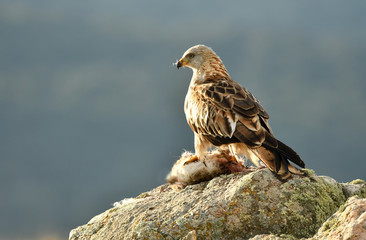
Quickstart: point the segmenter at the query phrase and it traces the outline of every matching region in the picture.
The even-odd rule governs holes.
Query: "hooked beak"
[[[177,61],[176,65],[178,69],[186,64],[185,63],[183,60],[183,58],[181,59],[178,61]]]

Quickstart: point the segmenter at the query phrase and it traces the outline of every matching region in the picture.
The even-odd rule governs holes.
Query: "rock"
[[[328,176],[318,176],[327,182],[333,185],[337,185],[338,183],[336,180]]]
[[[271,234],[261,234],[249,239],[250,240],[296,240],[298,239],[290,235],[282,234],[279,236],[278,236]]]
[[[193,230],[189,232],[186,236],[181,239],[183,240],[197,240],[197,234],[195,230]]]
[[[344,205],[323,224],[319,231],[312,239],[315,240],[325,240],[329,239],[336,240],[366,240],[366,199],[357,197],[350,197]]]
[[[263,239],[293,239],[313,236],[326,219],[332,215],[345,201],[341,185],[337,183],[331,183],[317,176],[312,171],[307,171],[308,177],[293,176],[294,178],[284,183],[279,180],[267,169],[259,169],[250,173],[237,173],[226,175],[221,175],[209,181],[187,186],[182,190],[177,190],[166,184],[152,190],[132,199],[127,199],[116,204],[112,208],[90,220],[87,224],[70,231],[70,240],[99,239],[189,239],[250,239],[254,240]]]
[[[362,180],[358,179],[348,183],[341,183],[343,190],[344,195],[348,198],[355,195],[365,198],[366,198],[366,182]]]

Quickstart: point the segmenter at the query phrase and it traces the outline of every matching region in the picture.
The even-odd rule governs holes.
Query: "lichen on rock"
[[[348,199],[346,203],[340,207],[338,211],[329,218],[322,226],[319,231],[311,240],[335,239],[333,240],[342,239],[362,240],[366,239],[366,199],[355,196]]]
[[[355,180],[349,183],[341,183],[343,189],[344,195],[348,198],[352,196],[358,196],[362,198],[366,198],[366,182],[362,180],[358,179]]]
[[[223,239],[260,239],[255,237],[259,235],[276,237],[262,239],[284,239],[308,237],[313,236],[324,221],[336,211],[345,200],[340,184],[331,183],[317,176],[312,171],[308,172],[309,177],[296,176],[292,179],[284,183],[279,180],[267,169],[259,169],[250,173],[237,173],[215,177],[211,180],[188,186],[180,191],[166,184],[143,194],[136,198],[127,200],[117,203],[110,209],[94,218],[87,224],[71,231],[69,240],[94,239]]]

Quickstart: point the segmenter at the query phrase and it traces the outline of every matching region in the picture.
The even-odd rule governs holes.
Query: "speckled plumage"
[[[221,60],[211,48],[203,45],[197,45],[187,50],[182,57],[177,63],[177,67],[188,67],[193,70],[193,74],[186,97],[185,102],[184,109],[187,121],[194,133],[195,137],[195,150],[196,158],[204,162],[209,148],[213,146],[224,148],[229,148],[233,156],[243,155],[250,159],[256,166],[260,166],[261,161],[272,171],[279,175],[282,179],[286,179],[290,177],[291,173],[302,174],[302,172],[288,162],[289,160],[302,167],[306,167],[304,163],[300,158],[295,151],[275,138],[268,123],[269,116],[260,103],[250,92],[231,79],[224,65]]]

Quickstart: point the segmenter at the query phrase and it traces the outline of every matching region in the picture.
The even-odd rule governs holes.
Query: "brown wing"
[[[235,142],[243,142],[251,147],[259,147],[265,140],[266,131],[271,132],[267,122],[269,116],[254,96],[248,91],[232,80],[223,79],[218,81],[208,80],[202,84],[196,85],[191,89],[190,98],[187,103],[186,109],[187,119],[189,124],[194,131],[201,134],[224,141],[223,143],[229,143],[228,138]],[[190,109],[191,114],[187,114]]]
[[[232,109],[223,107],[215,103],[215,98],[208,98],[205,94],[207,86],[195,86],[190,89],[186,101],[185,106],[185,110],[187,121],[193,131],[199,134],[211,137],[212,138],[226,138],[230,139],[233,135],[236,126],[237,118]],[[213,143],[216,145],[222,145],[217,143]]]
[[[278,172],[283,168],[286,173],[288,172],[288,159],[302,167],[306,166],[298,155],[290,148],[275,138],[268,124],[268,115],[257,99],[247,90],[234,81],[229,79],[225,79],[213,80],[209,79],[201,84],[192,87],[190,95],[190,100],[186,102],[186,111],[188,123],[195,132],[206,136],[209,141],[215,145],[243,142],[249,147],[253,149],[257,156],[273,171]],[[271,154],[271,158],[264,156],[266,151]],[[187,111],[192,111],[188,115]]]

